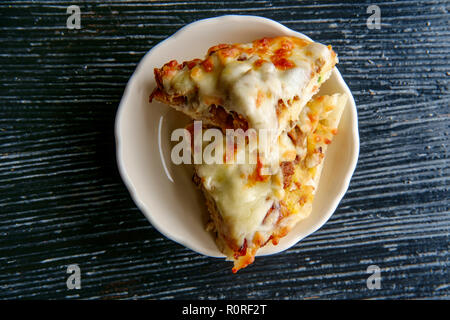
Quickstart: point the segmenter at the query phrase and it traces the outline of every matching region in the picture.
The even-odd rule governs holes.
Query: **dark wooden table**
[[[80,1],[2,1],[0,5],[0,79],[0,298],[72,298],[95,299],[135,298],[249,299],[380,298],[450,298],[449,257],[449,165],[447,151],[449,139],[449,59],[450,33],[447,1],[334,2],[326,1],[260,1],[220,2],[206,1],[158,2]],[[254,265],[233,275],[228,262],[199,255],[167,239],[154,229],[133,203],[116,167],[114,131],[115,113],[127,82],[139,61],[147,51],[185,25],[196,20],[226,14],[249,14],[271,18],[320,42],[332,44],[340,58],[339,68],[354,95],[358,110],[361,147],[358,166],[348,191],[334,215],[321,229],[282,254],[257,259]],[[81,272],[81,289],[69,290],[66,285],[67,267],[77,263]],[[78,4],[81,11],[81,29],[68,29],[66,8]],[[369,29],[367,7],[377,3],[381,14],[380,29]],[[380,289],[368,289],[369,265],[380,267]]]

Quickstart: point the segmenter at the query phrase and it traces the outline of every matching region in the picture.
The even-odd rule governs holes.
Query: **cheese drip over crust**
[[[235,161],[242,153],[249,153],[248,144],[243,148],[237,148],[234,161],[223,164],[204,164],[196,165],[196,173],[201,180],[204,188],[214,200],[215,204],[221,215],[221,219],[228,227],[229,236],[234,239],[239,246],[247,239],[252,240],[253,235],[257,229],[264,225],[263,221],[267,213],[272,206],[276,206],[278,202],[284,195],[282,176],[281,169],[275,174],[265,176],[262,172],[262,164],[259,158],[256,164],[251,164],[247,163],[241,164]],[[295,146],[291,143],[286,145],[279,145],[283,149],[282,153],[290,154],[295,153]],[[268,228],[272,228],[271,224]]]

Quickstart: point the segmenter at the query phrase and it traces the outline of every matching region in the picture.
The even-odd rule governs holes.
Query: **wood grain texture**
[[[179,298],[207,299],[416,298],[450,298],[449,256],[449,166],[447,151],[449,139],[449,5],[447,1],[376,1],[381,10],[381,30],[368,30],[366,8],[373,2],[287,1],[188,1],[166,2],[129,1],[76,1],[81,9],[81,30],[66,29],[66,9],[73,1],[1,1],[0,9],[0,298],[81,298],[85,299],[142,298],[166,299]],[[114,131],[115,114],[125,86],[137,63],[148,50],[183,26],[196,20],[226,14],[249,14],[272,18],[321,42],[332,44],[340,58],[339,68],[354,95],[358,109],[361,146],[359,162],[349,190],[332,218],[318,231],[282,254],[259,258],[252,266],[233,276],[228,262],[201,256],[165,238],[154,229],[134,205],[116,169]],[[69,264],[79,264],[82,275],[82,290],[68,290],[66,269]],[[369,290],[366,285],[367,267],[373,263],[381,268],[381,290]]]

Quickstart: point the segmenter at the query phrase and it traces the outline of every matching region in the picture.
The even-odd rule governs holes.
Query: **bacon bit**
[[[276,112],[277,116],[281,116],[279,115],[287,108],[283,100],[281,99],[279,99],[277,103]]]
[[[291,151],[287,151],[283,153],[283,158],[288,160],[289,161],[294,161],[296,157],[296,151],[290,150]]]
[[[261,48],[261,47],[265,48],[269,46],[272,40],[271,38],[264,37],[264,38],[257,40],[256,39],[253,43],[253,47]]]
[[[336,56],[336,54],[333,50],[331,45],[328,45],[327,47],[331,53],[332,57],[335,58]]]
[[[281,48],[285,50],[288,50],[289,51],[293,49],[293,43],[289,40],[285,39],[287,40],[283,40],[281,44]]]
[[[252,243],[259,247],[263,246],[264,244],[264,240],[262,236],[259,232],[255,232]]]
[[[270,241],[273,239],[273,235],[271,235],[264,244],[264,246]]]
[[[258,109],[263,101],[264,97],[264,93],[262,91],[258,90],[257,96],[256,99],[256,106]]]
[[[296,181],[296,182],[293,183],[298,187],[296,188],[301,189],[301,183]]]
[[[176,60],[172,60],[165,65],[171,68],[173,68],[178,65],[178,62]]]
[[[211,72],[213,70],[214,66],[214,65],[211,59],[209,58],[206,59],[202,62],[200,63],[206,72]]]
[[[233,273],[235,273],[239,270],[243,268],[244,268],[250,264],[254,262],[255,257],[254,256],[254,252],[250,254],[249,254],[242,258],[241,257],[239,263],[240,263],[237,267],[233,267],[232,270]]]
[[[162,75],[164,78],[171,77],[176,73],[176,70],[175,69],[167,68],[163,67],[162,71]]]
[[[277,245],[279,242],[280,238],[284,237],[288,233],[289,229],[286,227],[284,227],[278,230],[277,234],[273,235],[272,242],[273,245]]]
[[[269,177],[269,175],[263,175],[262,172],[263,165],[261,161],[260,162],[259,154],[257,157],[257,163],[255,169],[252,174],[251,173],[248,177],[248,181],[247,185],[253,185],[253,183],[257,182],[261,182],[266,181]]]
[[[291,61],[287,59],[292,53],[292,50],[293,46],[292,42],[288,40],[285,40],[281,43],[281,47],[275,51],[275,53],[271,58],[271,60],[276,67],[282,70],[286,70],[295,67],[295,64]]]
[[[149,103],[152,103],[153,99],[158,96],[160,92],[161,92],[159,88],[155,88],[151,94],[150,93],[149,99]]]
[[[195,148],[194,147],[194,138],[193,140],[194,134],[194,124],[193,122],[189,124],[184,128],[190,133],[190,139],[191,149]]]
[[[247,239],[244,239],[244,242],[240,249],[234,253],[234,258],[237,259],[241,256],[245,256],[247,252]]]
[[[331,142],[332,141],[327,138],[324,139],[325,144],[330,144]]]
[[[192,122],[193,123],[189,123],[185,128],[191,135],[192,136],[193,136],[194,130],[194,123]]]
[[[262,171],[263,165],[258,155],[257,159],[257,163],[254,174],[255,172],[254,180],[257,181],[265,181],[268,177],[269,176],[262,175]]]
[[[323,66],[325,65],[325,61],[321,58],[317,58],[319,59],[316,59],[314,63],[315,63],[315,71],[316,73],[320,73],[320,70],[321,72]]]
[[[317,121],[317,116],[312,114],[308,114],[308,118],[309,118],[311,122],[313,122]]]
[[[303,47],[309,44],[311,42],[304,39],[297,38],[295,37],[296,38],[291,38],[296,45],[300,47]]]
[[[204,178],[200,178],[197,174],[194,173],[193,177],[192,175],[192,180],[196,186],[200,187],[203,182],[204,182]]]
[[[288,227],[284,227],[280,230],[279,235],[280,238],[286,236],[288,234],[289,230],[289,228]]]
[[[284,201],[283,200],[279,202],[280,207],[279,214],[278,218],[276,223],[279,224],[285,217],[289,215],[289,212]]]
[[[248,128],[248,123],[243,117],[243,116],[233,111],[231,111],[231,113],[228,118],[229,121],[231,117],[231,123],[230,127],[233,128],[240,128],[247,132]]]
[[[299,204],[302,205],[304,205],[307,201],[307,197],[306,196],[302,196],[299,200]]]
[[[304,142],[305,136],[305,135],[298,126],[295,126],[292,130],[288,132],[288,135],[291,140],[294,144],[296,146],[302,146]]]
[[[333,135],[337,135],[338,133],[338,129],[336,128],[332,129],[331,128],[331,132]]]
[[[295,95],[297,96],[294,96],[293,100],[295,101],[299,101],[300,100],[299,96]]]
[[[289,187],[292,181],[292,175],[293,175],[295,170],[293,162],[287,161],[285,161],[280,164],[283,176],[283,188],[286,189]]]
[[[259,59],[255,61],[253,65],[257,68],[261,67],[264,62],[265,64],[266,60],[262,59]]]
[[[291,69],[291,68],[295,67],[295,64],[291,61],[285,58],[280,58],[279,56],[275,55],[271,57],[271,60],[272,62],[278,69],[283,70]]]
[[[187,66],[190,71],[193,68],[203,60],[197,59],[192,59],[194,60],[184,62],[182,66]]]
[[[178,65],[178,62],[175,60],[171,60],[162,67],[162,71],[163,77],[168,77],[172,76],[175,72],[176,70],[181,69],[182,65]]]
[[[233,239],[229,237],[224,234],[219,230],[220,235],[221,235],[224,240],[226,244],[231,250],[235,252],[239,250],[240,248]],[[223,219],[220,215],[219,217],[219,221],[220,219],[221,223],[223,223]]]
[[[275,51],[275,55],[282,57],[289,57],[292,53],[293,46],[292,42],[288,41],[289,40],[285,40],[281,43],[281,47]]]
[[[203,100],[203,102],[207,105],[222,105],[223,100],[219,97],[211,96],[206,95]]]
[[[240,52],[240,50],[234,47],[228,47],[221,50],[220,50],[218,54],[224,57],[233,57],[237,56]]]
[[[246,61],[247,59],[248,58],[244,55],[240,55],[237,59],[237,61]]]
[[[234,142],[232,145],[226,144],[227,149],[223,156],[224,164],[233,163],[234,157],[235,153],[236,155],[237,147],[237,146]]]
[[[278,245],[279,241],[279,237],[275,236],[270,240],[272,240],[272,244],[274,245]]]
[[[196,66],[196,67],[193,68],[190,73],[190,77],[194,79],[199,77],[201,74],[202,73],[201,68]]]
[[[252,55],[255,51],[255,49],[251,47],[238,47],[242,52],[247,54],[248,55]]]
[[[287,57],[291,55],[291,51],[284,48],[279,48],[281,49],[278,49],[274,52],[276,56],[280,57],[279,58],[283,57]]]
[[[272,41],[272,39],[268,38],[263,38],[253,42],[253,50],[257,52],[258,54],[262,55],[266,54]]]
[[[214,119],[214,122],[218,124],[219,127],[226,128],[231,128],[235,129],[240,128],[246,131],[248,128],[248,124],[246,120],[240,115],[233,111],[229,113],[220,105],[212,105],[209,107],[209,111],[211,114],[211,119]],[[194,68],[195,70],[200,68]]]

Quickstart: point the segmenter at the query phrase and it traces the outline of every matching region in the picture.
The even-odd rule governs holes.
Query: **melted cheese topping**
[[[293,37],[278,37],[274,38],[264,38],[248,44],[220,45],[209,49],[206,60],[174,66],[180,70],[176,72],[166,72],[163,80],[164,90],[170,94],[182,95],[188,97],[188,104],[199,112],[207,112],[209,107],[214,104],[223,106],[228,112],[233,111],[243,116],[247,121],[250,127],[257,129],[263,128],[273,130],[278,134],[286,128],[280,128],[277,113],[277,104],[281,99],[286,105],[295,97],[301,95],[304,89],[314,80],[318,77],[321,70],[331,69],[337,61],[335,53],[328,47],[321,44]]]
[[[247,177],[243,177],[242,168],[238,165],[205,165],[198,168],[197,173],[200,177],[206,177],[204,186],[214,199],[224,221],[230,228],[230,236],[238,241],[237,243],[242,244],[245,238],[253,235],[262,222],[266,214],[273,204],[274,200],[271,181],[258,182],[251,186],[248,185]]]
[[[296,165],[291,185],[284,186],[282,173],[278,170],[277,174],[255,179],[255,172],[258,173],[258,164],[204,164],[196,165],[196,173],[201,179],[203,186],[214,200],[231,238],[235,240],[238,245],[243,245],[245,238],[249,244],[257,231],[262,235],[263,239],[267,240],[276,224],[280,213],[276,212],[268,216],[269,210],[273,207],[278,209],[280,201],[284,201],[291,216],[282,223],[291,228],[298,221],[308,216],[311,211],[313,198],[319,180],[324,154],[328,144],[326,139],[332,139],[347,99],[345,95],[322,96],[313,100],[303,110],[297,126],[305,136],[305,144],[296,145],[286,132],[278,136],[279,162],[292,161],[299,157],[299,161]],[[248,145],[235,151],[235,160],[239,157],[241,152],[249,152]]]
[[[284,196],[282,185],[282,178],[279,173],[271,176],[260,175],[258,164],[238,164],[230,162],[231,163],[221,164],[204,164],[196,165],[196,173],[201,178],[203,186],[214,200],[224,222],[228,226],[231,237],[241,244],[247,239],[251,240],[255,232],[261,225],[267,213],[274,203]],[[236,159],[241,156],[240,153],[249,152],[247,144],[244,148],[237,149],[234,155]]]

